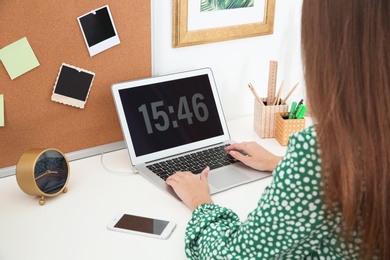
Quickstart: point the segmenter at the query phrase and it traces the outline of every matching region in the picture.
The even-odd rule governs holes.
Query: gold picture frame
[[[265,35],[273,33],[275,10],[275,0],[264,0],[264,18],[262,22],[250,23],[246,24],[221,27],[188,31],[188,0],[173,0],[173,23],[172,44],[174,48],[223,41]]]

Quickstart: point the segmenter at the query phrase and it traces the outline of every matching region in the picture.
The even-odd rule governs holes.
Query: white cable
[[[101,163],[104,169],[109,172],[119,174],[124,174],[128,175],[129,174],[134,174],[139,172],[136,169],[132,168],[131,167],[130,171],[120,171],[112,170],[107,167],[106,166],[103,160],[103,157],[104,153],[101,153]]]

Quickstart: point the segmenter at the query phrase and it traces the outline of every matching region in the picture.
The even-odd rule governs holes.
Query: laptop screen
[[[159,159],[177,153],[197,148],[191,144],[205,145],[202,141],[217,139],[221,137],[226,138],[227,130],[225,125],[222,111],[211,72],[206,69],[202,73],[196,72],[174,74],[113,85],[113,91],[114,97],[125,138],[130,151],[131,159],[145,157],[145,160]]]
[[[163,82],[127,89],[120,90],[119,93],[136,155],[139,156],[194,142],[213,137],[223,134],[222,128],[209,81],[208,75],[200,75],[192,77],[179,79]]]

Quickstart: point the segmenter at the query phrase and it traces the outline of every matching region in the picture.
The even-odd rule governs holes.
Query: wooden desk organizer
[[[300,131],[304,129],[305,127],[305,118],[299,119],[288,119],[289,114],[288,112],[284,112],[282,113],[276,113],[275,118],[275,122],[276,130],[275,137],[282,146],[287,146],[289,138],[289,137],[292,133]]]
[[[264,106],[255,99],[254,104],[254,131],[258,134],[260,138],[271,138],[275,137],[275,114],[279,112],[288,112],[288,105],[286,104],[278,105]],[[265,98],[262,98],[263,102],[267,102]]]

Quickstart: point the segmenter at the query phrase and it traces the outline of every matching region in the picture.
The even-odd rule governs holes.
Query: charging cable
[[[109,172],[112,173],[118,174],[125,175],[135,174],[139,172],[133,167],[132,166],[130,170],[122,171],[120,171],[112,170],[107,167],[106,166],[103,159],[105,153],[101,153],[101,163],[104,169]]]

